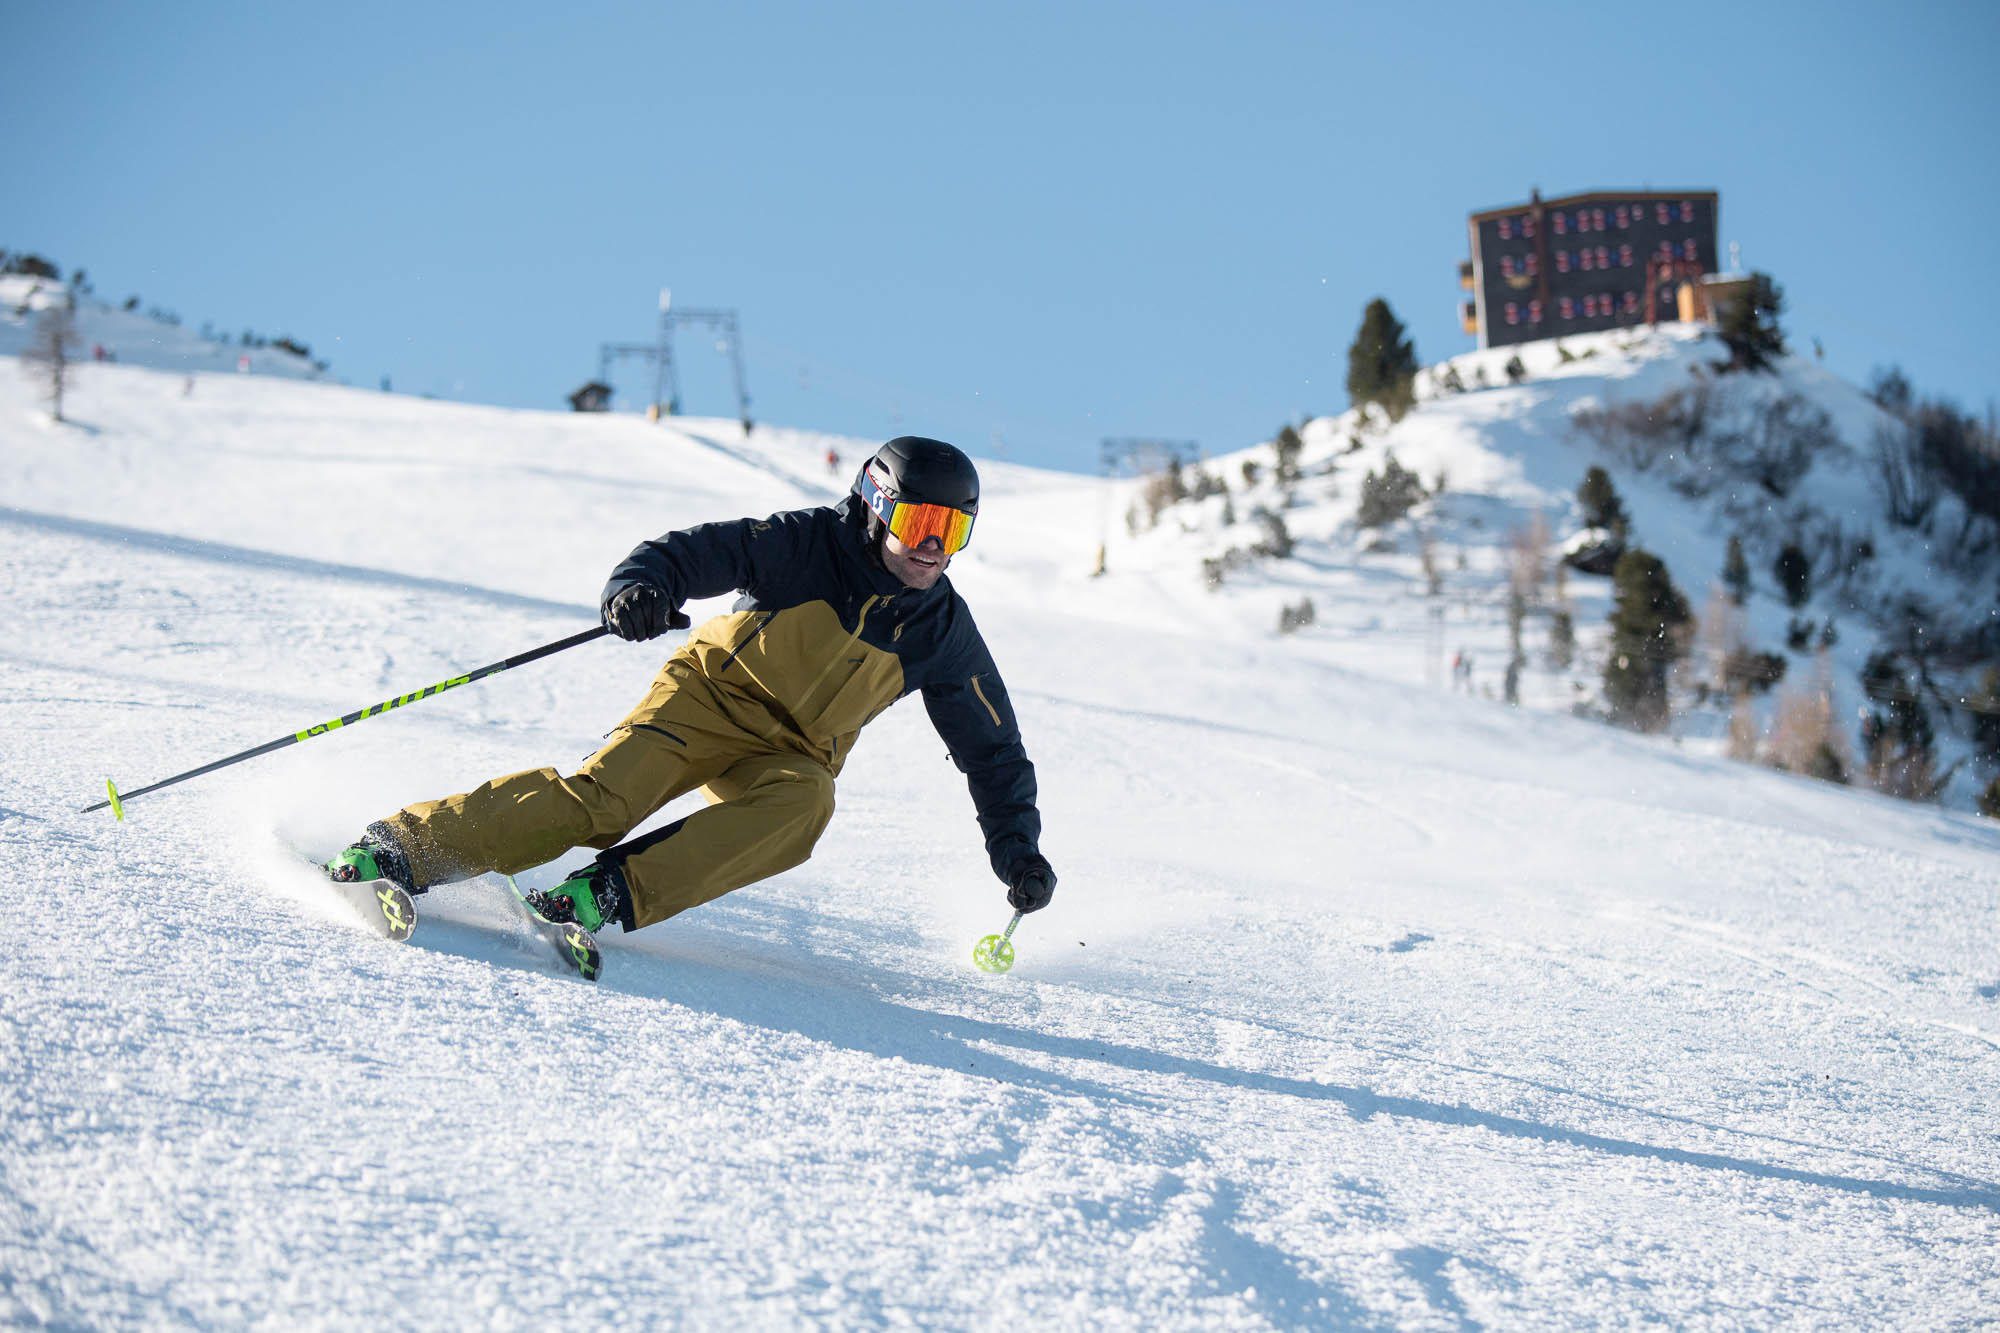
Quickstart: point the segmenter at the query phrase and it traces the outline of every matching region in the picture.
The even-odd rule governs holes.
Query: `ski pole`
[[[1002,973],[1010,969],[1014,960],[1014,952],[1011,942],[1011,936],[1025,914],[1017,910],[1002,934],[987,935],[977,942],[974,953],[974,960],[977,966],[988,972]]]
[[[610,631],[602,625],[421,689],[345,715],[121,795],[110,779],[105,780],[109,798],[83,808],[81,814],[109,807],[121,822],[124,818],[123,803],[141,795],[254,758],[478,680],[526,664],[604,636]]]

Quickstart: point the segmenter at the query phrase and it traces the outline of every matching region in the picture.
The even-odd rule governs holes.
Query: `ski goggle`
[[[862,499],[901,544],[914,549],[932,537],[937,537],[946,556],[953,554],[967,546],[975,518],[975,514],[946,505],[895,500],[869,476],[863,475],[861,489]]]

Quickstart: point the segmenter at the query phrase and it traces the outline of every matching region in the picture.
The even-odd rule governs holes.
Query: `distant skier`
[[[979,484],[972,460],[948,443],[907,435],[887,442],[867,461],[839,505],[695,526],[641,544],[613,572],[600,600],[604,623],[620,638],[645,641],[690,624],[683,603],[741,589],[736,608],[697,627],[603,747],[567,779],[548,767],[497,778],[461,795],[412,805],[377,823],[327,867],[344,878],[387,879],[413,892],[491,871],[514,874],[582,845],[600,850],[595,860],[532,901],[543,916],[594,930],[611,920],[638,929],[803,863],[833,814],[835,780],[861,728],[900,697],[918,691],[955,764],[966,775],[991,864],[1015,910],[1036,911],[1050,902],[1057,878],[1040,851],[1036,785],[1005,688],[966,605],[943,576],[952,556],[966,545],[978,510]],[[629,842],[630,831],[671,799],[700,787],[710,806]]]

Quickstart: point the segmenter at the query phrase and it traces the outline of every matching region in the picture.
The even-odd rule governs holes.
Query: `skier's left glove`
[[[1025,858],[1014,870],[1007,898],[1009,905],[1019,912],[1030,913],[1047,906],[1052,899],[1057,879],[1047,860],[1038,855]]]

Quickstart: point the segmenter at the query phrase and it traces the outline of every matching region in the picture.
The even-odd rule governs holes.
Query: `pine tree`
[[[1937,775],[1935,737],[1931,720],[1921,698],[1906,677],[1900,659],[1892,652],[1881,651],[1870,655],[1861,672],[1862,691],[1877,707],[1862,716],[1861,739],[1867,777],[1876,789],[1906,800],[1934,801],[1951,775]]]
[[[1774,574],[1785,596],[1787,605],[1794,609],[1803,607],[1810,598],[1811,564],[1803,550],[1795,544],[1787,544],[1780,552],[1774,565]]]
[[[1751,273],[1747,290],[1724,308],[1719,323],[1719,333],[1732,355],[1725,369],[1760,370],[1768,368],[1771,358],[1785,354],[1786,348],[1778,319],[1783,307],[1783,290],[1764,272]]]
[[[1738,606],[1745,606],[1751,585],[1750,571],[1743,552],[1740,536],[1732,535],[1729,540],[1722,577],[1723,583],[1732,601]]]
[[[1615,720],[1640,730],[1655,731],[1664,726],[1669,716],[1667,677],[1671,664],[1685,653],[1685,628],[1693,618],[1686,598],[1675,586],[1662,560],[1636,547],[1623,553],[1614,570],[1614,606],[1610,617],[1612,640],[1603,678],[1606,697]]]
[[[1972,729],[1975,752],[1986,763],[2000,763],[2000,666],[1986,668],[1975,692],[1966,701],[1973,713]]]
[[[1629,527],[1629,520],[1619,496],[1607,472],[1600,466],[1593,466],[1588,469],[1577,493],[1585,527],[1611,530],[1615,537],[1624,538]]]
[[[1367,305],[1360,328],[1348,352],[1347,389],[1353,404],[1379,403],[1392,421],[1399,420],[1414,403],[1417,360],[1413,344],[1386,301],[1378,296]]]
[[[1303,451],[1303,441],[1297,430],[1286,424],[1277,434],[1275,444],[1277,459],[1277,477],[1280,487],[1294,486],[1300,480],[1299,459]]]
[[[1358,526],[1365,528],[1378,527],[1394,522],[1427,497],[1418,474],[1402,467],[1391,452],[1385,459],[1382,472],[1378,474],[1372,470],[1365,475],[1361,484],[1356,521]]]

